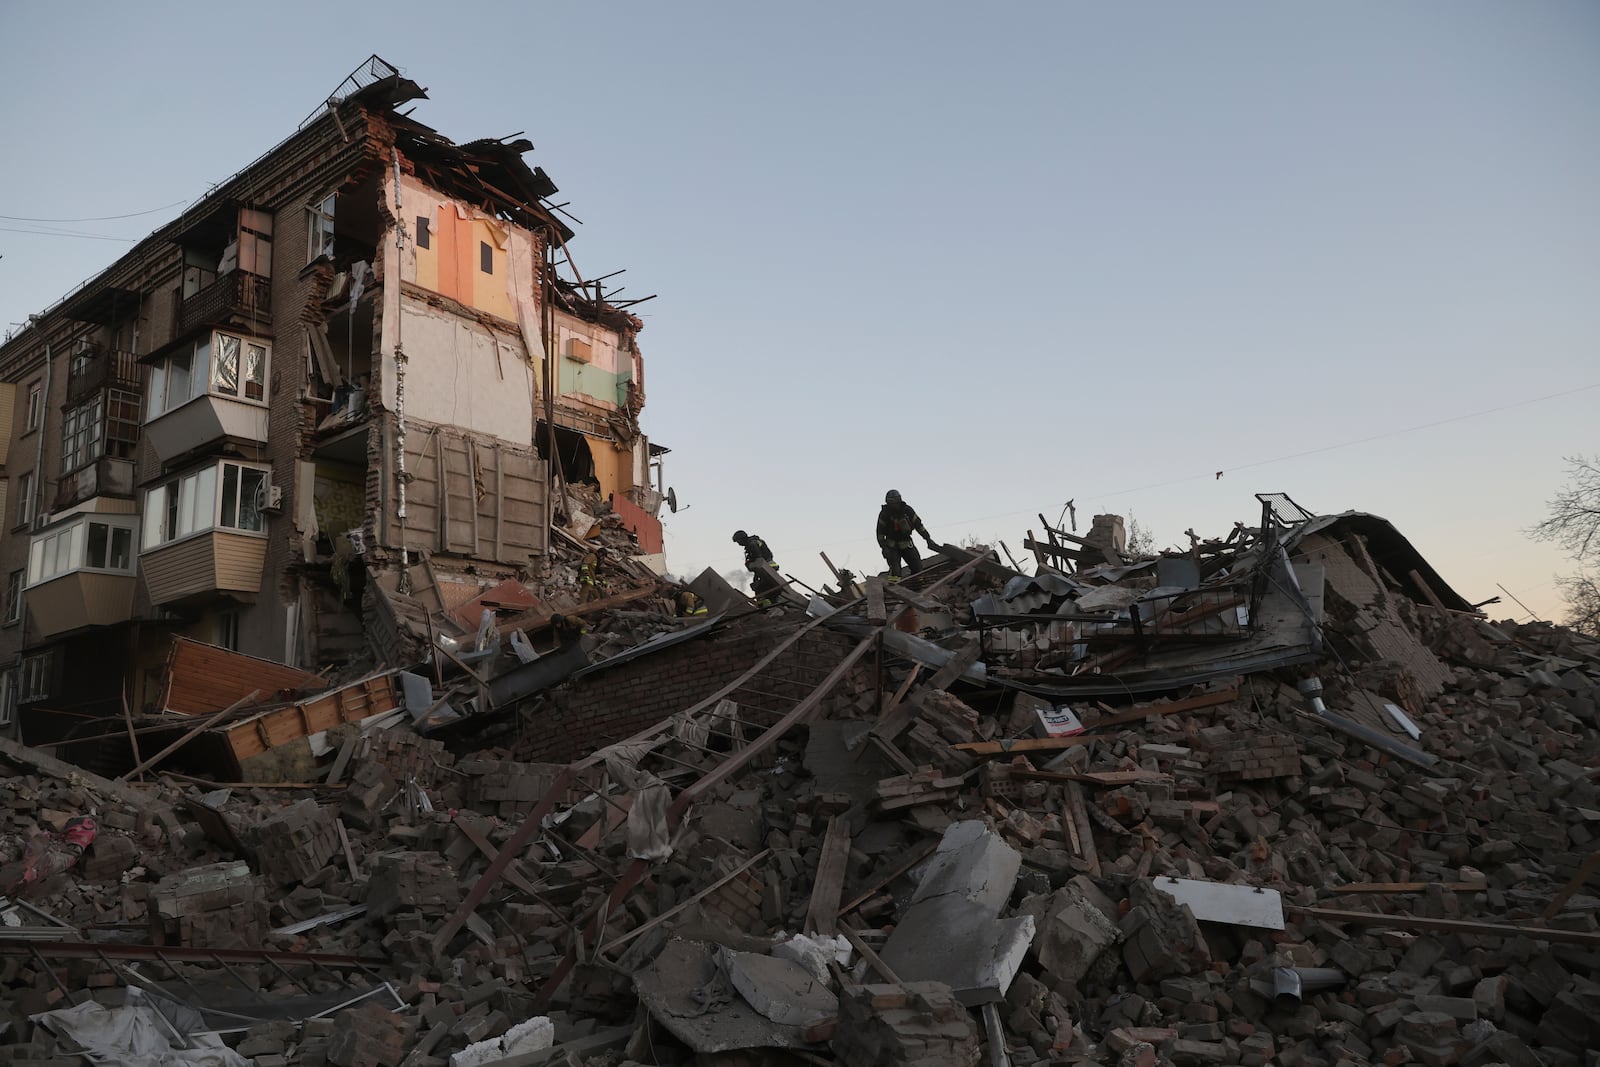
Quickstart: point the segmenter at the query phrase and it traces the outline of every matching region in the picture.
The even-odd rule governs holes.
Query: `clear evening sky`
[[[1097,510],[1131,513],[1166,546],[1256,519],[1255,491],[1286,491],[1313,511],[1369,510],[1391,519],[1469,600],[1497,595],[1500,581],[1543,616],[1560,611],[1552,578],[1567,562],[1524,535],[1562,479],[1562,456],[1600,448],[1600,5],[1544,2],[1017,4],[228,4],[0,2],[0,331],[38,311],[287,134],[372,51],[432,90],[416,115],[459,141],[524,131],[582,225],[572,253],[590,276],[626,267],[627,295],[661,294],[644,306],[648,433],[671,449],[667,477],[688,509],[668,518],[668,560],[677,573],[738,567],[735,527],[763,534],[787,569],[816,585],[825,575],[817,550],[860,572],[880,568],[871,531],[884,489],[899,488],[941,539],[1004,539],[1020,557],[1023,531],[1075,498],[1081,525]]]

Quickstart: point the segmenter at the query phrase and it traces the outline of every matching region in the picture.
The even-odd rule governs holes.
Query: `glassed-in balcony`
[[[90,626],[112,625],[131,619],[136,581],[138,518],[132,515],[81,515],[36,533],[31,539],[25,596],[27,606],[40,635],[48,637]]]
[[[147,393],[145,435],[163,463],[224,440],[258,444],[268,441],[268,380],[271,352],[268,340],[213,330],[161,356],[152,365]]]

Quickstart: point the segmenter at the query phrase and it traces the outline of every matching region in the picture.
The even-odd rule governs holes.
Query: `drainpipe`
[[[42,461],[45,433],[45,416],[48,406],[53,374],[53,361],[51,345],[47,337],[45,343],[45,374],[41,396],[41,406],[34,471],[33,503],[30,520],[30,528],[37,526],[43,497],[43,476]],[[39,316],[34,315],[29,318],[30,325],[42,332]]]

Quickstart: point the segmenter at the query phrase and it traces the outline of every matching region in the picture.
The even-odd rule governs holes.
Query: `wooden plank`
[[[922,611],[933,613],[941,612],[945,609],[935,601],[923,596],[909,588],[903,583],[884,583],[880,586],[886,595],[905,602]]]
[[[1600,867],[1600,849],[1588,856],[1574,876],[1556,895],[1540,916],[1546,921],[1558,914],[1567,901]]]
[[[1409,570],[1409,576],[1412,581],[1432,606],[1441,612],[1445,612],[1448,610],[1417,569]]]
[[[346,860],[351,880],[355,882],[359,881],[358,869],[346,828],[341,818],[336,818],[335,823],[343,854]]]
[[[599,951],[608,953],[613,949],[653,929],[692,906],[730,882],[770,854],[771,849],[764,849],[709,885],[665,912],[606,943]]]
[[[1436,887],[1446,892],[1484,892],[1487,888],[1487,882],[1463,882],[1445,883],[1423,882],[1360,882],[1328,887],[1331,893],[1342,895],[1387,894],[1411,894],[1424,892],[1431,888]]]
[[[1093,835],[1093,829],[1087,812],[1081,784],[1075,781],[1066,784],[1066,798],[1068,810],[1077,829],[1081,857],[1089,865],[1091,875],[1097,875],[1101,869]]]
[[[331,785],[337,784],[341,779],[355,748],[359,738],[354,735],[345,740],[339,751],[327,777],[324,783]]]
[[[841,925],[839,931],[868,965],[873,970],[879,974],[887,983],[901,984],[901,980],[864,941],[857,932],[847,925]]]
[[[161,699],[161,709],[185,715],[210,714],[252,690],[274,696],[283,691],[298,692],[309,688],[322,689],[326,686],[315,674],[183,637],[175,637],[168,660],[166,684]]]
[[[914,850],[910,856],[873,881],[839,909],[839,915],[847,915],[933,854],[938,848],[938,840],[930,840],[918,849]]]
[[[1089,728],[1090,732],[1057,738],[1023,739],[983,742],[958,743],[951,747],[958,750],[990,755],[1037,751],[1050,751],[1075,747],[1106,739],[1105,735],[1092,732],[1111,726],[1117,726],[1155,716],[1195,711],[1231,702],[1239,696],[1237,689],[1231,689],[1173,702],[1147,705],[1101,719]]]
[[[1498,923],[1310,907],[1285,906],[1284,911],[1289,915],[1333,923],[1387,927],[1400,930],[1421,930],[1457,933],[1476,936],[1510,938],[1517,937],[1594,946],[1600,946],[1600,931],[1577,930]]]
[[[119,777],[117,781],[123,781],[148,769],[191,741],[205,730],[218,724],[226,717],[252,702],[259,696],[260,690],[254,690],[240,700],[198,723],[179,738],[148,759],[143,761],[132,769]]]
[[[821,848],[811,896],[802,932],[831,936],[838,932],[838,919],[843,886],[847,871],[851,837],[847,823],[838,815],[830,817]]]
[[[887,610],[885,602],[884,583],[880,577],[872,576],[865,580],[867,606],[867,619],[870,625],[881,626],[887,622]]]
[[[470,819],[452,819],[452,824],[487,858],[492,866],[499,861],[499,852],[476,827]],[[519,890],[531,896],[538,896],[536,888],[523,877],[508,865],[503,876],[506,881]]]
[[[136,764],[142,761],[130,707],[125,686],[120,692],[123,713],[133,758]]]
[[[978,659],[982,649],[978,641],[971,641],[955,653],[954,657],[936,672],[926,684],[928,689],[938,691],[945,690],[964,674]]]

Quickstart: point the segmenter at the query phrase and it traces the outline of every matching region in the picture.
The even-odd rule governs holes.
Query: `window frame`
[[[272,484],[272,465],[225,459],[197,467],[148,487],[144,491],[140,540],[137,554],[141,555],[184,540],[221,531],[265,538],[270,517],[264,505]],[[262,502],[259,506],[251,505],[256,527],[239,525],[246,512],[246,492],[254,502],[258,491]],[[223,514],[230,472],[233,478],[234,492],[230,517]],[[203,509],[199,489],[209,480],[209,509]],[[257,483],[258,488],[245,491],[246,480]],[[209,522],[196,522],[203,515],[209,515]]]
[[[36,534],[29,541],[28,562],[23,579],[24,592],[66,575],[82,572],[132,578],[137,572],[140,516],[85,513]],[[124,566],[111,566],[118,539],[113,531],[126,532]],[[100,562],[90,562],[94,534],[93,526],[105,530]]]
[[[431,250],[431,219],[425,215],[415,216],[416,227],[415,242],[417,248],[424,250]]]
[[[49,698],[52,679],[53,650],[46,651],[23,657],[19,666],[18,703],[31,703]]]
[[[104,437],[105,393],[98,393],[89,399],[62,412],[61,475],[67,475],[98,460],[104,453]]]
[[[23,615],[24,590],[26,586],[27,567],[9,572],[7,580],[4,619],[0,621],[0,625],[12,625],[20,622]]]
[[[20,668],[16,664],[0,669],[0,727],[8,726],[13,722],[18,703],[20,675]]]
[[[37,379],[27,385],[27,391],[24,433],[30,433],[40,429],[43,419],[44,400],[43,395],[42,379]]]
[[[270,340],[227,330],[212,330],[195,338],[186,346],[168,353],[152,366],[141,422],[147,425],[195,401],[208,396],[263,407],[269,405],[272,347]],[[174,360],[185,360],[186,395],[183,399],[170,398]],[[231,393],[220,381],[227,358],[228,341],[237,342],[233,355],[234,381]]]
[[[494,272],[494,247],[488,242],[480,240],[480,272],[492,276]]]
[[[317,203],[307,205],[307,265],[324,256],[333,260],[336,236],[336,212],[337,192],[332,192]]]
[[[31,526],[34,516],[34,490],[35,474],[31,471],[19,473],[16,477],[18,492],[15,527]]]

